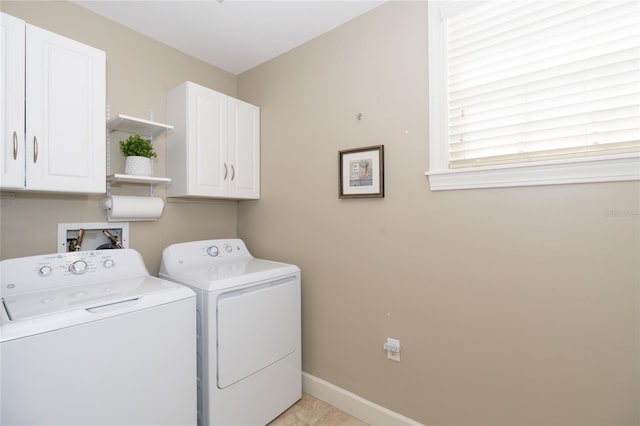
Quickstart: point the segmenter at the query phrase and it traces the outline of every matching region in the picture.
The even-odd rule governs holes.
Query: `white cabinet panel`
[[[224,198],[241,199],[257,199],[260,195],[259,181],[260,171],[260,116],[258,107],[190,82],[186,82],[169,92],[167,96],[167,119],[175,125],[175,131],[169,134],[167,145],[168,154],[167,169],[172,181],[168,188],[167,196]]]
[[[24,101],[6,99],[2,108],[10,109],[19,108],[27,113],[22,119],[25,133],[19,142],[26,158],[23,156],[21,185],[10,184],[13,180],[2,181],[2,188],[20,188],[39,191],[105,193],[106,160],[105,103],[106,97],[105,52],[28,24],[23,23],[21,32],[27,36],[22,39],[22,63],[26,64],[21,79],[16,76],[16,82],[6,82],[10,85],[22,88]],[[7,133],[3,127],[3,136]]]
[[[189,98],[188,132],[189,136],[189,163],[197,166],[188,168],[189,177],[189,192],[195,195],[205,196],[210,195],[224,195],[226,188],[225,175],[228,139],[226,125],[228,113],[226,96],[203,88],[193,88],[193,94]]]
[[[25,184],[24,174],[25,162],[24,135],[25,118],[24,114],[25,60],[25,21],[2,13],[0,19],[0,135],[1,139],[0,160],[0,185],[4,188],[23,189]]]
[[[258,107],[236,99],[229,98],[229,158],[232,166],[229,192],[231,196],[242,198],[258,198],[260,181],[260,116]]]

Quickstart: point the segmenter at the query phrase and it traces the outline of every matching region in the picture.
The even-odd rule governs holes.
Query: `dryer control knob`
[[[87,270],[88,266],[86,262],[82,260],[79,260],[74,262],[70,265],[69,270],[72,273],[77,275],[84,274]]]
[[[214,257],[218,256],[219,252],[219,251],[217,246],[211,246],[207,248],[207,254],[210,256]]]
[[[225,246],[225,250],[227,253],[231,253],[233,251],[233,247],[231,245],[227,245]]]
[[[108,269],[113,267],[115,264],[114,260],[110,259],[106,259],[103,263],[104,268]]]

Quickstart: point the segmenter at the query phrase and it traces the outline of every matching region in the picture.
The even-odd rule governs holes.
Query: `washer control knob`
[[[42,266],[39,270],[38,272],[40,276],[45,277],[49,276],[52,272],[52,268],[49,266]]]
[[[231,245],[227,245],[225,246],[225,250],[227,253],[231,253],[233,251],[233,247]]]
[[[108,269],[113,267],[115,264],[114,260],[110,259],[106,259],[103,263],[104,268]]]
[[[82,260],[77,260],[70,265],[69,270],[72,273],[76,275],[84,274],[87,270],[88,266],[86,262]]]
[[[207,248],[207,254],[210,256],[214,257],[218,256],[219,252],[219,251],[217,246],[211,246]]]

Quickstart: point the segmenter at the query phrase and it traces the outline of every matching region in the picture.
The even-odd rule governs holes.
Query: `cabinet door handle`
[[[13,133],[13,159],[15,160],[17,159],[18,149],[18,142],[17,133],[15,130]]]
[[[36,163],[38,158],[38,143],[37,138],[35,135],[33,139],[34,153],[33,162]]]
[[[231,165],[232,174],[231,179],[231,181],[233,181],[235,176],[235,169],[233,165]]]
[[[227,165],[228,164],[224,163],[223,162],[225,171],[224,175],[223,180],[226,180],[228,174],[228,170]]]

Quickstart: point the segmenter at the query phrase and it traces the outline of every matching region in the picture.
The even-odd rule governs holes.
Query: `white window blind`
[[[640,2],[597,1],[593,2],[503,2],[475,3],[446,18],[447,44],[449,168],[458,168],[612,154],[640,152]]]

